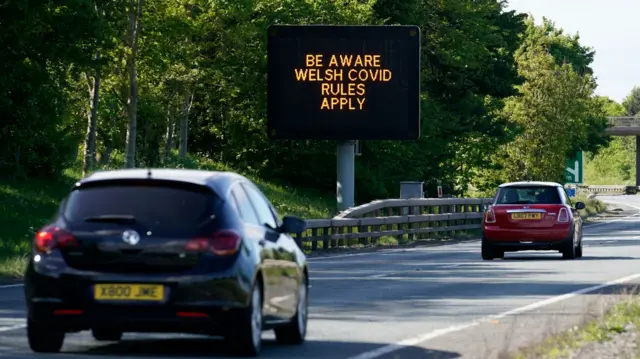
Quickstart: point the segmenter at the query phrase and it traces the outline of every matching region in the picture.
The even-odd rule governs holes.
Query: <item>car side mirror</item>
[[[582,210],[586,208],[586,204],[583,202],[576,202],[575,207],[578,210]]]
[[[282,218],[282,223],[280,227],[280,232],[285,233],[300,233],[305,231],[307,226],[306,225],[306,221],[298,217],[294,216],[286,216]]]

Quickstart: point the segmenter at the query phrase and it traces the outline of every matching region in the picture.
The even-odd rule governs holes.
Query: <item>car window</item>
[[[556,187],[546,186],[519,186],[517,187],[504,187],[500,189],[497,197],[496,204],[562,204],[560,195]]]
[[[104,185],[82,188],[72,191],[67,200],[65,205],[60,208],[66,220],[72,223],[85,222],[86,218],[109,215],[131,215],[140,223],[156,230],[181,228],[198,226],[212,213],[216,199],[215,195],[205,188],[175,186],[160,184],[147,185],[141,184],[118,184],[116,185]]]
[[[258,219],[260,220],[261,224],[266,225],[273,229],[277,228],[277,224],[270,207],[266,201],[263,195],[256,189],[252,186],[244,184],[242,186],[245,190],[254,206],[258,215]]]
[[[278,227],[282,225],[282,221],[280,216],[279,214],[273,205],[274,204],[269,203],[270,209],[276,221],[276,223]]]
[[[257,225],[261,225],[255,210],[248,197],[244,190],[238,185],[236,185],[232,188],[231,192],[241,216],[244,221],[251,224]]]
[[[567,192],[565,188],[561,188],[563,189],[560,189],[561,196],[563,197],[564,203],[571,205],[572,205],[572,201],[571,198]]]

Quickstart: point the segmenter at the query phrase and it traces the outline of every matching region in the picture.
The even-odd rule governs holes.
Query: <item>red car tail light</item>
[[[55,310],[53,314],[56,315],[80,315],[84,312],[81,310],[72,310],[58,309],[60,310]]]
[[[217,255],[225,256],[228,255],[233,255],[239,251],[242,241],[241,236],[236,232],[232,230],[222,230],[215,232],[211,238],[198,237],[188,241],[186,244],[186,250],[192,252],[211,252]]]
[[[187,318],[207,318],[209,317],[206,313],[198,312],[176,312],[177,316]]]
[[[489,208],[485,213],[485,223],[496,223],[496,217],[493,208]]]
[[[569,222],[570,218],[568,210],[564,207],[562,207],[559,212],[558,215],[558,222],[562,223],[566,223]]]
[[[54,226],[46,226],[36,233],[33,247],[36,252],[43,254],[49,253],[56,248],[65,248],[75,246],[78,244],[75,238],[71,233]]]

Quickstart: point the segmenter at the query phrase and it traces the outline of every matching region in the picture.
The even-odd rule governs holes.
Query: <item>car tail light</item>
[[[42,254],[49,253],[56,248],[64,248],[76,246],[77,242],[75,238],[71,233],[54,226],[46,226],[36,233],[34,240],[34,246],[35,251]]]
[[[493,208],[489,208],[485,213],[485,223],[496,223],[496,218]]]
[[[559,212],[558,215],[558,222],[564,223],[569,222],[570,219],[568,210],[564,207],[562,207]]]
[[[198,312],[176,312],[177,316],[185,318],[207,318],[209,317],[206,313]]]
[[[210,238],[199,237],[188,241],[186,245],[186,250],[193,252],[211,252],[221,256],[230,255],[237,253],[242,242],[241,236],[236,232],[232,230],[222,230],[214,233],[214,235]]]
[[[81,310],[76,310],[64,309],[54,310],[54,315],[80,315],[84,312]]]

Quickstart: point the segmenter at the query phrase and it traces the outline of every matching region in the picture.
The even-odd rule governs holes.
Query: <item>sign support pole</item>
[[[350,140],[340,142],[337,147],[337,187],[336,198],[339,211],[343,211],[354,206],[355,180],[355,141]]]
[[[636,187],[640,186],[640,136],[636,136],[636,180],[635,185]]]

